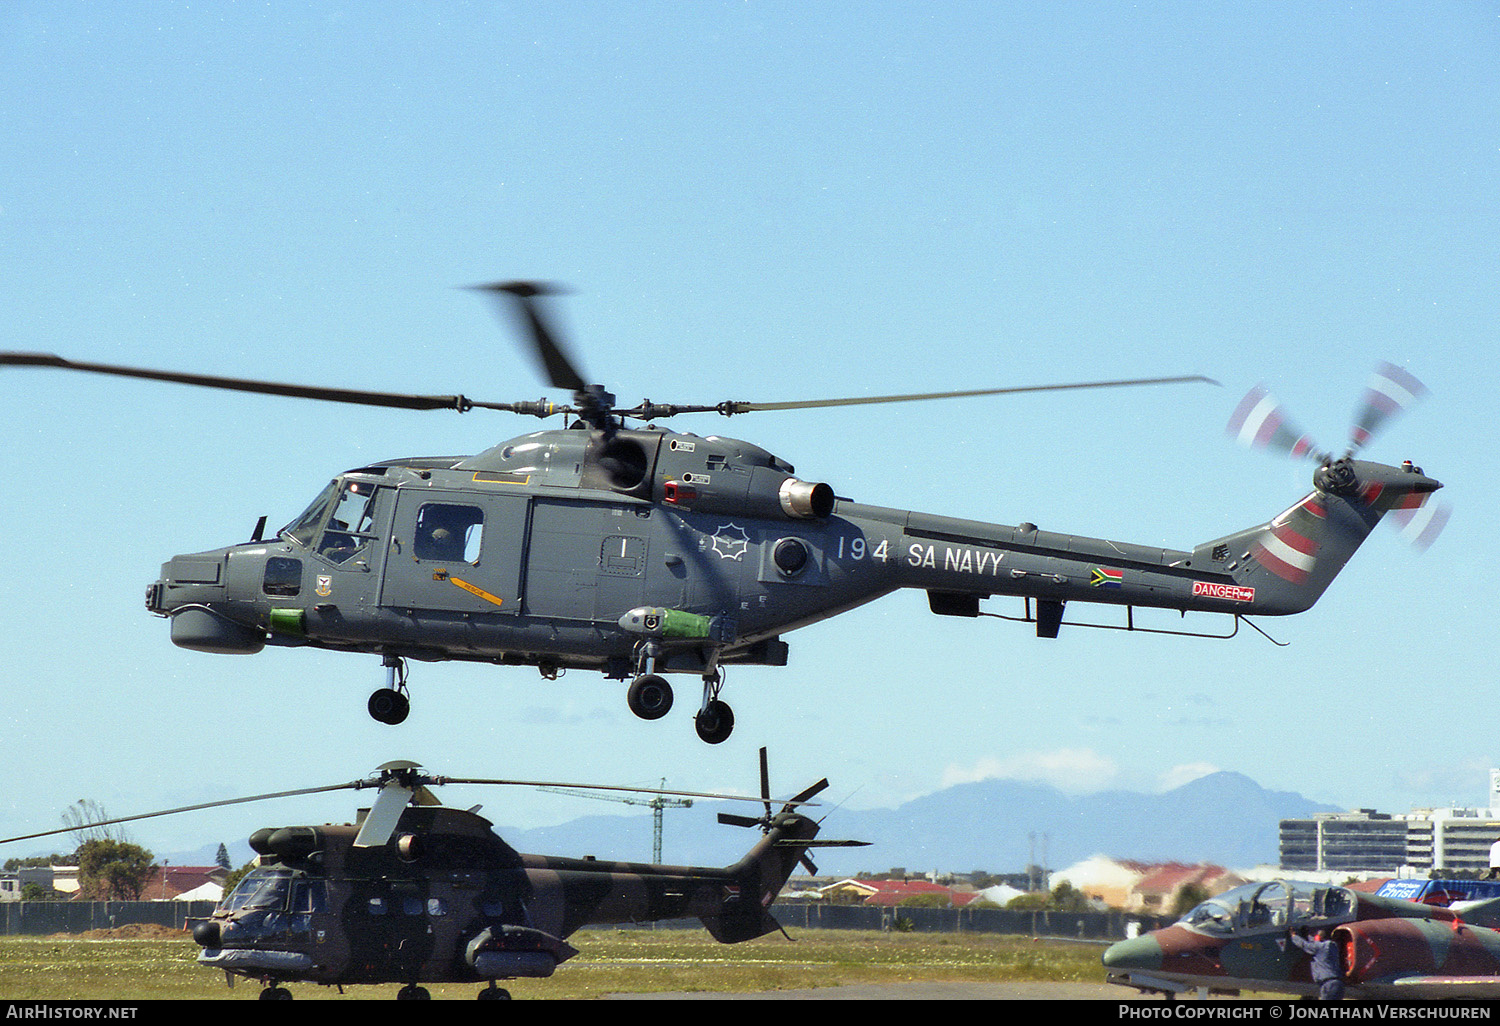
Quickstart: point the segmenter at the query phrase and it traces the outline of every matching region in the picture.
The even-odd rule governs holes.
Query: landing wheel
[[[407,718],[410,710],[409,698],[404,694],[391,688],[380,688],[371,694],[367,706],[370,716],[379,722],[391,725],[399,724]]]
[[[292,1000],[292,994],[285,988],[278,986],[272,986],[263,989],[259,996],[259,1000]]]
[[[397,995],[397,1000],[430,1000],[430,994],[426,989],[414,984],[410,984],[402,988]]]
[[[695,730],[702,741],[711,744],[719,744],[726,740],[733,732],[734,720],[732,710],[728,704],[716,699],[708,702],[704,708],[695,715]]]
[[[499,987],[492,983],[488,988],[479,992],[477,996],[478,1000],[511,1000],[511,995],[508,990]]]
[[[636,716],[648,720],[659,719],[669,711],[673,703],[673,692],[669,683],[657,674],[643,674],[632,682],[627,692],[627,702],[630,709]]]

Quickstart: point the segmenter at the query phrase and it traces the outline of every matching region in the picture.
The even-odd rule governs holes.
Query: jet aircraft
[[[1327,931],[1340,949],[1347,997],[1373,1000],[1500,998],[1500,897],[1446,908],[1355,891],[1341,886],[1281,880],[1246,884],[1203,902],[1172,925],[1112,944],[1102,955],[1110,983],[1171,998],[1186,992],[1212,993],[1267,992],[1314,998],[1319,991],[1309,972],[1310,957],[1289,941],[1292,930]]]

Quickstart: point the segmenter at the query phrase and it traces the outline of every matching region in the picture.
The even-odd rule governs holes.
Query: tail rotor
[[[722,824],[743,827],[759,827],[763,833],[769,834],[775,825],[778,817],[795,811],[829,786],[829,781],[825,778],[806,788],[787,801],[779,812],[773,812],[770,790],[766,747],[759,749],[761,800],[765,811],[761,817],[749,817],[731,813],[718,813],[717,820]],[[817,867],[803,850],[798,860],[811,874],[816,875]]]
[[[1232,414],[1226,429],[1229,435],[1248,448],[1275,452],[1298,459],[1308,459],[1319,464],[1318,487],[1328,484],[1348,490],[1358,487],[1352,458],[1397,416],[1419,402],[1429,391],[1423,383],[1403,369],[1389,362],[1380,362],[1370,377],[1351,425],[1348,447],[1341,458],[1322,448],[1291,418],[1284,405],[1259,384],[1249,390]],[[1426,494],[1412,498],[1411,504],[1389,511],[1403,538],[1418,551],[1425,551],[1436,539],[1451,517],[1451,507],[1447,503],[1426,502]],[[1405,469],[1420,470],[1407,463]]]

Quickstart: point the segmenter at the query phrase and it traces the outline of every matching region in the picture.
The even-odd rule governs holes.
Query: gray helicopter
[[[485,409],[572,420],[569,427],[522,435],[473,456],[390,460],[350,470],[333,479],[302,515],[267,540],[264,517],[248,542],[170,559],[145,596],[149,611],[170,620],[173,643],[196,651],[250,655],[275,644],[381,655],[387,676],[367,704],[377,721],[399,724],[408,714],[407,661],[461,660],[536,667],[549,680],[567,669],[595,670],[628,684],[627,705],[641,719],[660,719],[674,704],[666,674],[696,674],[703,684],[694,726],[704,742],[722,743],[733,731],[733,710],[720,697],[726,666],[787,664],[786,634],[904,588],[924,589],[935,615],[994,616],[1034,624],[1038,637],[1057,637],[1069,602],[1123,608],[1125,624],[1078,624],[1134,630],[1136,607],[1211,612],[1242,618],[1294,614],[1312,606],[1377,522],[1391,511],[1411,512],[1442,486],[1409,463],[1396,467],[1352,459],[1379,422],[1414,397],[1414,382],[1399,390],[1394,367],[1378,371],[1348,453],[1338,459],[1312,449],[1263,396],[1237,413],[1243,435],[1317,458],[1312,492],[1271,521],[1180,551],[867,505],[840,498],[828,484],[799,479],[788,462],[745,440],[667,431],[653,422],[690,412],[724,414],[1056,390],[1210,382],[1201,375],[783,403],[642,404],[623,410],[600,384],[587,384],[539,307],[545,286],[513,282],[478,286],[518,313],[551,386],[573,392],[573,402],[480,403],[465,397],[353,391],[75,362],[45,353],[0,353],[0,365],[57,368],[259,393],[408,409]],[[981,612],[980,601],[999,595],[1024,599],[1022,616]]]

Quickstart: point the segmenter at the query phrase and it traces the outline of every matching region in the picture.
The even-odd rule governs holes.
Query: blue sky
[[[1386,463],[1411,458],[1444,483],[1455,517],[1437,545],[1419,556],[1380,531],[1311,612],[1227,642],[1076,629],[1044,642],[1017,624],[932,617],[920,592],[901,594],[792,635],[788,668],[736,668],[724,689],[739,722],[733,739],[711,749],[692,734],[690,677],[666,721],[633,719],[618,684],[578,671],[549,684],[530,670],[427,663],[412,667],[413,716],[397,729],[367,719],[364,699],[383,680],[378,658],[279,650],[239,659],[177,650],[142,601],[163,560],[247,538],[258,516],[285,524],[339,471],[384,458],[475,452],[537,425],[501,415],[378,411],[42,371],[1,372],[0,602],[6,610],[0,833],[45,828],[84,796],[119,814],[354,778],[395,757],[444,773],[753,790],[756,747],[770,746],[773,778],[787,792],[827,774],[836,800],[876,808],[986,774],[1044,779],[1070,790],[1155,789],[1216,767],[1346,808],[1480,803],[1500,750],[1500,708],[1492,700],[1494,416],[1500,203],[1500,18],[1484,3],[474,3],[12,3],[0,6],[0,348],[237,376],[504,400],[538,398],[544,388],[512,330],[461,284],[527,276],[569,286],[555,313],[589,372],[629,402],[795,399],[1199,373],[1224,384],[681,420],[678,429],[746,437],[858,501],[1183,549],[1268,519],[1304,494],[1311,467],[1234,447],[1223,427],[1244,390],[1263,380],[1327,447],[1340,446],[1367,375],[1379,359],[1403,364],[1432,391],[1366,451]],[[139,825],[135,838],[162,852],[238,838],[267,823],[348,817],[349,795]],[[556,794],[475,795],[497,822],[529,827],[603,810]]]

